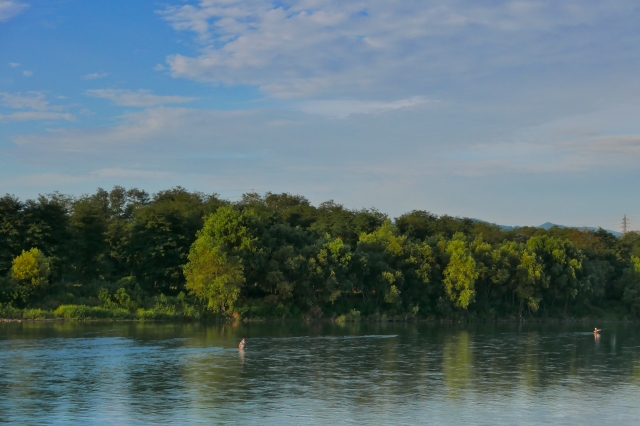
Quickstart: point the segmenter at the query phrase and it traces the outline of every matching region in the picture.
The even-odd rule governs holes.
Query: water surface
[[[599,338],[594,337],[591,325],[483,325],[461,326],[422,324],[251,324],[247,325],[118,323],[104,324],[67,322],[63,323],[0,323],[0,421],[21,424],[131,424],[164,423],[319,424],[523,424],[637,425],[640,417],[640,332],[634,324],[606,324]],[[247,337],[247,349],[241,352],[236,346],[241,337]]]

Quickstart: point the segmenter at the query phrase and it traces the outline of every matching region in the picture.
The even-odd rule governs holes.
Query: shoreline
[[[202,324],[211,323],[243,323],[247,324],[256,323],[317,323],[350,324],[363,323],[370,324],[381,323],[448,324],[492,324],[529,323],[542,324],[561,323],[565,324],[572,323],[588,323],[592,322],[607,323],[622,323],[629,324],[638,322],[638,320],[620,319],[605,319],[587,318],[577,319],[573,318],[565,319],[558,318],[540,319],[508,319],[474,320],[432,319],[426,318],[414,319],[389,319],[385,320],[375,319],[345,320],[341,321],[336,318],[318,318],[310,319],[270,317],[268,318],[250,318],[236,319],[232,318],[188,319],[141,319],[133,318],[127,319],[105,318],[0,318],[0,323],[73,322],[114,323],[112,322],[129,323],[198,323]]]

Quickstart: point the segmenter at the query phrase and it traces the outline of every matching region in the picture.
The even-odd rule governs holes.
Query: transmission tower
[[[626,213],[623,217],[622,224],[622,235],[624,235],[628,232],[627,231],[629,225],[629,221],[626,216]]]

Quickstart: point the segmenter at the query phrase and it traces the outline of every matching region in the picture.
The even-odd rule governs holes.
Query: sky
[[[78,195],[118,185],[156,191],[178,185],[236,201],[245,192],[286,192],[304,195],[315,204],[332,199],[350,208],[376,208],[393,216],[415,209],[475,218],[506,225],[538,225],[546,221],[572,226],[600,226],[618,231],[624,213],[635,230],[640,225],[640,109],[640,3],[631,0],[445,1],[415,0],[186,0],[146,1],[0,0],[0,193],[11,193],[23,199],[55,191]]]

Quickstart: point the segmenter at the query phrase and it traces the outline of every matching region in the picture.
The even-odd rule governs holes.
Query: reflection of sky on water
[[[239,422],[251,424],[422,424],[635,424],[640,411],[637,405],[640,389],[640,334],[632,326],[612,325],[596,335],[584,326],[544,325],[533,326],[485,325],[464,329],[450,326],[391,324],[238,325],[213,325],[127,324],[121,327],[95,324],[0,324],[0,422],[22,423],[114,423]],[[239,351],[236,345],[242,336],[247,337],[247,350]],[[602,404],[602,396],[607,394],[607,404]]]

